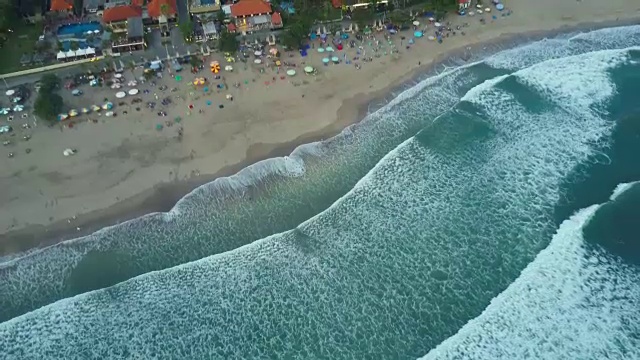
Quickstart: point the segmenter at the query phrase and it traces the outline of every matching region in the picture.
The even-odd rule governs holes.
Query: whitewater
[[[640,318],[640,272],[637,265],[583,239],[582,230],[604,202],[616,203],[635,186],[612,176],[612,187],[598,190],[609,195],[580,207],[567,194],[577,194],[589,203],[587,193],[567,191],[594,173],[575,169],[606,161],[617,165],[622,157],[616,127],[637,110],[622,100],[634,83],[624,74],[639,72],[640,27],[630,26],[561,36],[515,48],[426,79],[330,141],[306,146],[290,156],[247,170],[241,178],[223,179],[195,190],[167,214],[154,214],[78,239],[14,259],[0,265],[0,353],[3,359],[56,358],[406,358],[497,359],[544,358],[619,359],[640,357],[637,322]],[[259,178],[262,194],[253,191],[248,177]],[[639,167],[630,159],[624,169]]]

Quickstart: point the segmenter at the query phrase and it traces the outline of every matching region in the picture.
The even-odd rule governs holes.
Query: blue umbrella
[[[208,92],[209,91],[208,87],[204,87],[203,90],[204,92]]]
[[[424,34],[420,31],[416,31],[415,33],[414,31],[414,36],[417,38],[421,38],[423,35]]]
[[[209,101],[206,101],[207,106],[209,106],[213,103],[212,102],[208,100]]]
[[[496,3],[496,9],[500,11],[502,11],[504,9],[504,5],[502,3],[498,3],[497,5]]]

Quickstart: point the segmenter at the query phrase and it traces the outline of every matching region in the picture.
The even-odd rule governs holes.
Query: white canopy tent
[[[72,50],[70,50],[66,52],[65,55],[68,58],[72,58],[76,56],[75,52]]]
[[[62,51],[60,51],[59,53],[58,51],[57,58],[59,60],[61,60],[66,58],[66,54]]]
[[[80,49],[76,51],[76,56],[82,56],[86,55],[86,50],[84,49]]]
[[[96,53],[94,48],[90,47],[89,46],[86,50],[86,55],[95,55]]]

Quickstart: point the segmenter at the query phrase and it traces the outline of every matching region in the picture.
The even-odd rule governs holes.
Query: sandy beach
[[[270,69],[261,74],[257,65],[235,63],[233,72],[221,72],[227,84],[241,83],[240,87],[216,91],[212,74],[206,68],[200,75],[181,71],[182,81],[178,83],[166,72],[155,88],[147,84],[138,86],[139,90],[150,89],[142,104],[116,105],[117,117],[109,118],[92,114],[80,117],[73,128],[58,126],[49,127],[42,122],[27,130],[22,129],[18,119],[13,126],[19,140],[28,131],[29,141],[17,141],[9,149],[4,147],[0,159],[0,223],[0,255],[20,251],[81,235],[149,212],[169,210],[178,199],[195,187],[221,176],[231,175],[247,165],[270,157],[286,155],[298,145],[330,137],[366,115],[368,104],[390,98],[388,93],[454,51],[465,50],[467,46],[482,47],[487,42],[515,35],[550,31],[586,23],[626,21],[640,16],[640,3],[629,0],[598,1],[594,0],[507,0],[504,4],[513,11],[509,17],[494,13],[465,17],[450,15],[451,27],[467,23],[466,34],[447,37],[442,44],[422,38],[408,49],[400,45],[400,36],[410,37],[412,32],[395,35],[393,39],[400,51],[397,57],[385,55],[363,64],[360,70],[345,64],[322,66],[322,55],[312,50],[307,58],[283,56],[284,60],[297,64],[298,76],[287,77]],[[73,97],[67,89],[61,91],[70,109],[103,102],[107,98],[117,104],[114,90],[105,87],[98,90],[84,86],[82,97]],[[190,84],[195,77],[203,75],[212,80],[209,94],[194,90]],[[171,95],[171,105],[147,109],[144,103],[155,100],[154,93],[161,99]],[[156,126],[176,117],[182,117],[181,123],[157,131]],[[314,76],[304,76],[302,70],[303,65],[313,65],[319,72]],[[79,153],[65,158],[62,153],[65,148],[75,148]],[[207,60],[219,60],[224,68],[225,62],[221,54],[212,54]],[[129,80],[140,75],[127,70],[122,75]],[[180,125],[184,130],[182,139],[178,139],[177,130]],[[347,49],[348,58],[355,57],[355,49]],[[234,101],[225,100],[225,94],[233,94]],[[163,92],[157,89],[163,83],[169,88]],[[167,117],[160,117],[155,113],[166,110]],[[383,33],[373,33],[378,39],[383,40]],[[12,159],[5,155],[10,151],[16,154]]]

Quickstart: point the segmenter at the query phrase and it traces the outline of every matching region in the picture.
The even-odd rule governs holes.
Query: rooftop
[[[142,8],[138,6],[129,5],[127,6],[118,6],[104,10],[102,20],[105,23],[124,21],[130,18],[141,17],[142,15]]]
[[[51,6],[50,10],[53,11],[60,11],[69,10],[73,9],[73,0],[52,0],[51,2]]]
[[[231,13],[232,17],[243,17],[252,16],[271,13],[271,5],[263,0],[240,0],[239,2],[231,6]]]
[[[151,0],[147,6],[147,10],[150,17],[158,18],[162,15],[166,15],[168,16],[176,14],[176,0]],[[166,14],[163,14],[163,8],[166,8]],[[162,5],[167,5],[165,6]]]
[[[140,17],[132,17],[134,18],[129,18],[127,21],[127,34],[128,38],[134,38],[143,37],[144,32],[142,18]]]

